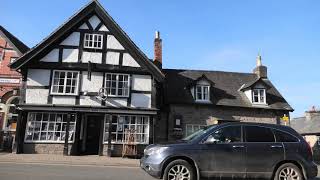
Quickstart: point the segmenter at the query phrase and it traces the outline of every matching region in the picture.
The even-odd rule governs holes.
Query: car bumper
[[[307,179],[316,177],[318,173],[318,169],[316,164],[313,162],[311,163],[305,168],[306,176]]]
[[[159,164],[155,162],[154,162],[146,156],[145,156],[140,159],[140,167],[150,175],[156,178],[161,178],[161,165],[159,162]]]

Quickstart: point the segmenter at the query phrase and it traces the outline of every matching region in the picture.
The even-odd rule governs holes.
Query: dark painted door
[[[201,162],[200,168],[202,172],[200,173],[204,176],[209,177],[237,177],[244,177],[246,173],[245,168],[245,147],[242,141],[242,133],[241,126],[237,125],[233,125],[224,127],[214,132],[205,140],[204,144],[201,144],[202,147]]]
[[[86,145],[86,149],[85,154],[90,155],[94,155],[98,154],[99,150],[99,145],[100,131],[101,125],[103,120],[103,116],[93,115],[88,115],[87,118],[87,128]]]
[[[284,160],[284,151],[282,143],[275,141],[274,135],[271,129],[266,127],[256,126],[245,126],[246,152],[247,177],[260,178],[270,178],[274,169],[273,169],[278,162]]]

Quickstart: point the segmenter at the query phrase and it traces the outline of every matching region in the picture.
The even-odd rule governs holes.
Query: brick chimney
[[[256,67],[253,71],[253,73],[257,74],[260,78],[267,78],[267,67],[262,65],[262,59],[260,55],[258,55],[256,59],[257,66]]]
[[[312,120],[316,118],[318,116],[319,119],[320,115],[320,110],[317,110],[315,106],[311,106],[313,107],[308,111],[305,112],[306,121],[307,120]]]
[[[154,63],[158,68],[162,69],[162,39],[160,37],[160,32],[158,31],[157,30],[155,34],[154,45]]]

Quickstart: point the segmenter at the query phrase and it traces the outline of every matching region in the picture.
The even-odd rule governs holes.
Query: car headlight
[[[145,149],[144,153],[145,155],[149,155],[160,154],[165,151],[168,147],[152,147],[148,149]]]

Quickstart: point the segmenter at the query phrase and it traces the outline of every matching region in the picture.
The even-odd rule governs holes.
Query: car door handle
[[[271,148],[282,148],[284,146],[280,145],[271,145]]]
[[[244,146],[242,145],[234,145],[231,147],[236,148],[244,148]]]

